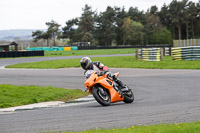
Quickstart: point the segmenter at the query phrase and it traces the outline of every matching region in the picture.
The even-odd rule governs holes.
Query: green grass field
[[[70,56],[85,55],[98,55],[113,54],[130,54],[135,53],[135,49],[134,48],[130,48],[128,49],[105,49],[89,50],[80,50],[64,51],[45,51],[45,56]]]
[[[101,61],[103,64],[109,66],[107,67],[124,68],[132,68],[159,69],[200,69],[200,61],[183,61],[185,60],[179,61],[174,61],[171,56],[168,56],[164,57],[164,60],[159,62],[153,62],[137,60],[135,57],[136,56],[123,56],[119,57],[100,57],[90,58],[94,61]],[[8,68],[34,68],[45,69],[43,68],[52,69],[63,68],[76,67],[80,67],[80,59],[69,59],[65,60],[58,60],[46,61],[31,63],[25,63],[7,66],[5,67]]]
[[[200,121],[197,122],[185,123],[164,124],[156,125],[141,126],[143,125],[135,126],[133,126],[129,128],[113,129],[101,129],[91,130],[80,132],[78,133],[199,133],[200,131]],[[63,133],[65,133],[64,131]]]
[[[93,50],[80,50],[64,51],[46,51],[44,52],[44,56],[38,56],[26,57],[17,57],[20,58],[27,58],[42,57],[48,57],[63,56],[71,56],[86,55],[105,55],[109,54],[107,55],[112,54],[131,54],[135,53],[135,49],[133,48],[130,48],[126,49],[99,49],[95,50],[97,49]],[[1,59],[11,59],[9,58],[0,58]]]
[[[60,101],[65,101],[72,100],[76,98],[82,97],[87,95],[89,94],[81,91],[82,90],[74,89],[68,89],[52,87],[48,87],[32,86],[24,86],[6,85],[0,85],[0,108],[4,108],[9,107],[23,105],[29,104],[42,102],[59,100]]]

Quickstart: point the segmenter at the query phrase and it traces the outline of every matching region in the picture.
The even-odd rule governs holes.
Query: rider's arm
[[[109,72],[109,68],[100,62],[98,61],[96,62],[94,62],[94,64],[100,71],[99,76],[101,76],[105,74],[106,75],[109,77],[111,76],[111,72]]]
[[[105,65],[98,61],[93,63],[95,64],[93,65],[96,65],[100,70],[101,71],[105,70],[103,71],[109,71],[109,68],[107,66],[103,66]]]

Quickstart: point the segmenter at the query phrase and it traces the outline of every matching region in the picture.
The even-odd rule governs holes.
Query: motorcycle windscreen
[[[95,70],[87,70],[85,73],[85,78],[88,79],[94,71]]]
[[[93,70],[89,72],[87,74],[87,71],[85,75],[86,75],[85,87],[88,88],[92,86],[93,86],[94,83],[96,79],[96,75],[95,75]],[[92,73],[92,71],[93,71],[93,72]]]

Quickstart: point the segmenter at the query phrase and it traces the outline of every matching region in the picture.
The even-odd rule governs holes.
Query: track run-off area
[[[185,70],[163,69],[142,69],[120,68],[110,68],[111,73],[120,72],[119,78],[132,89],[135,95],[135,101],[131,104],[126,104],[122,102],[115,103],[108,107],[104,107],[100,105],[95,101],[85,102],[81,104],[73,104],[69,107],[67,102],[66,105],[47,108],[41,108],[30,110],[23,110],[10,113],[0,114],[0,132],[11,133],[41,132],[56,131],[80,131],[90,129],[113,128],[122,128],[140,124],[145,125],[164,123],[185,122],[197,121],[200,120],[200,70]],[[27,85],[52,86],[74,89],[80,89],[84,90],[84,80],[85,78],[83,74],[84,71],[80,68],[50,69],[4,69],[3,66],[12,64],[37,61],[42,59],[30,58],[19,58],[17,59],[0,59],[0,66],[2,67],[0,70],[0,84]],[[80,58],[83,56],[71,56],[71,58]],[[58,57],[61,58],[66,58],[70,59],[70,56],[66,57]]]

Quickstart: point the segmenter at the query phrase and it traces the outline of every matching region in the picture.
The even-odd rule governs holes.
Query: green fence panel
[[[71,46],[71,50],[78,50],[78,47],[77,46],[73,46],[72,48]]]
[[[64,51],[64,47],[59,47],[59,51]]]
[[[50,51],[64,51],[64,47],[36,47],[27,49],[26,50],[34,51],[37,50]]]

